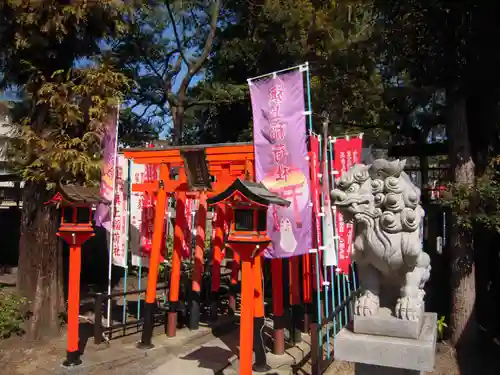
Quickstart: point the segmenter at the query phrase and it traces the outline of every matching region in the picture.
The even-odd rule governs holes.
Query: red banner
[[[319,154],[319,140],[317,136],[310,135],[309,139],[310,145],[310,155],[309,153],[310,160],[311,182],[311,193],[313,208],[313,227],[314,237],[312,242],[320,258],[321,256],[320,248],[323,248],[321,219],[320,215],[321,209],[320,193],[321,189],[319,182],[320,167]],[[318,271],[320,274],[320,284],[319,289],[322,290],[323,278],[320,267]],[[316,262],[312,261],[314,272],[316,272]],[[316,274],[314,273],[313,285],[316,285]],[[322,264],[321,258],[319,264]]]
[[[142,202],[143,211],[142,212],[142,218],[141,239],[140,254],[148,257],[152,250],[152,242],[154,227],[154,219],[157,196],[151,193],[146,193]],[[144,182],[151,182],[159,180],[159,165],[148,164],[145,169]],[[168,215],[168,205],[166,205],[165,214],[165,219],[164,223],[165,227],[165,236],[163,237],[160,252],[160,262],[163,262],[166,249],[166,242],[165,238],[167,237],[169,228]]]
[[[192,242],[193,214],[195,210],[193,206],[196,204],[196,199],[186,198],[185,203],[184,211],[184,215],[186,219],[184,222],[185,224],[185,228],[183,228],[184,236],[184,240],[182,246],[182,257],[185,259],[191,258]]]
[[[154,229],[154,209],[156,201],[156,196],[150,192],[145,194],[143,202],[142,222],[141,239],[141,249],[144,254],[150,255],[152,247],[152,236]],[[156,181],[158,178],[158,165],[146,165],[144,180],[145,183]]]
[[[321,221],[318,215],[320,211],[319,176],[318,177],[319,169],[319,139],[315,136],[309,136],[310,143],[310,147],[311,151],[310,155],[311,173],[311,192],[313,208],[315,240],[313,243],[318,251],[322,242]]]
[[[354,138],[336,139],[334,146],[334,168],[337,173],[336,178],[338,178],[350,168],[351,166],[360,162],[362,147],[362,139],[359,137],[352,137]],[[339,238],[338,243],[338,266],[345,275],[349,275],[349,269],[351,262],[351,252],[353,240],[353,223],[344,223],[343,215],[336,209],[336,232]]]

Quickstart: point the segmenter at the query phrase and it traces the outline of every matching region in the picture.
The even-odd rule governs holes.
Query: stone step
[[[307,365],[307,363],[302,363],[305,357],[310,351],[310,336],[306,334],[302,334],[302,341],[294,346],[289,346],[283,355],[276,355],[269,352],[266,355],[267,363],[271,368],[268,372],[262,373],[252,372],[256,375],[291,375],[297,372],[296,371],[295,367],[303,365]],[[230,364],[219,373],[221,375],[239,375],[239,359],[236,354],[229,359]]]

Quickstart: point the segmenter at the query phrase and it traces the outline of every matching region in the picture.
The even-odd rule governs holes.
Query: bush
[[[478,177],[473,185],[466,185],[458,183],[450,184],[447,190],[442,196],[441,204],[452,209],[456,216],[457,224],[464,229],[469,230],[476,227],[490,229],[500,234],[500,154],[490,159],[488,167],[484,173]]]
[[[26,300],[14,294],[0,290],[0,339],[4,339],[9,337],[13,334],[21,334],[24,332],[23,327],[23,323],[25,319],[24,308],[26,304]]]

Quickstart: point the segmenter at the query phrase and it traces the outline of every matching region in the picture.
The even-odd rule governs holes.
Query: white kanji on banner
[[[123,155],[119,155],[117,161],[115,185],[114,203],[113,210],[114,210],[112,228],[112,261],[114,265],[126,268],[127,264],[127,212],[128,190],[128,162]]]

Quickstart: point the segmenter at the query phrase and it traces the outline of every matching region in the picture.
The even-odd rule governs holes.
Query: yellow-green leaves
[[[81,1],[66,3],[50,0],[28,1],[0,0],[0,22],[2,29],[0,37],[0,66],[3,72],[4,86],[16,86],[22,88],[22,111],[14,118],[18,136],[13,139],[11,146],[12,163],[24,179],[53,183],[61,179],[82,183],[92,183],[98,179],[101,154],[101,141],[104,125],[123,98],[130,85],[128,79],[114,67],[103,61],[101,54],[105,39],[122,31],[125,17],[123,2],[105,0],[97,2]]]

